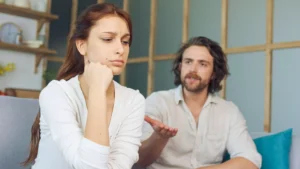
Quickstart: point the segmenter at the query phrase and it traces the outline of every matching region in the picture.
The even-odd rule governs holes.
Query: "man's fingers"
[[[168,131],[167,134],[168,137],[172,137],[173,136],[173,132],[172,131]]]
[[[154,121],[153,119],[146,115],[144,118],[145,121],[152,125]]]
[[[160,134],[165,135],[167,135],[165,134],[169,131],[168,130],[167,131],[164,127],[160,132]]]
[[[165,137],[172,137],[176,135],[178,130],[178,129],[170,127],[158,121],[153,119],[146,115],[145,114],[144,120],[150,124],[156,132]]]
[[[172,133],[173,137],[174,136],[177,134],[178,130],[179,129],[174,129],[174,131]]]

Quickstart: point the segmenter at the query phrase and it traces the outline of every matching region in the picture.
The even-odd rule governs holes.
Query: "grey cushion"
[[[0,137],[1,135],[0,143],[0,169],[24,169],[24,167],[20,166],[20,163],[24,161],[28,155],[29,151],[31,134],[31,127],[38,112],[39,108],[38,100],[32,99],[17,98],[13,97],[4,96],[0,96]]]
[[[298,137],[294,136],[292,142],[292,146],[290,154],[290,169],[300,169],[300,159],[299,161],[300,157],[300,137]]]

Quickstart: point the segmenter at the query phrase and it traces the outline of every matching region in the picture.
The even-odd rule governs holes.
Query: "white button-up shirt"
[[[197,127],[196,123],[192,114],[185,103],[182,94],[182,87],[180,86],[176,88],[166,91],[153,92],[146,100],[146,114],[153,118],[158,120],[171,127],[178,128],[177,135],[169,140],[162,152],[160,157],[152,164],[147,169],[194,169],[204,166],[208,166],[221,163],[226,150],[230,153],[231,158],[238,157],[243,157],[251,161],[259,168],[261,167],[261,156],[257,151],[256,147],[252,139],[247,130],[246,121],[236,105],[215,95],[209,95],[200,113]],[[152,134],[153,130],[151,126],[148,123],[144,122],[142,141],[146,139]]]
[[[79,83],[78,76],[76,76],[67,81],[63,80],[59,81],[55,80],[49,83],[45,89],[41,92],[39,100],[41,111],[40,125],[41,131],[41,139],[39,144],[38,155],[32,169],[131,169],[133,164],[137,162],[138,158],[138,151],[140,144],[140,138],[142,135],[142,128],[145,112],[145,99],[140,92],[120,85],[114,81],[115,89],[115,102],[109,128],[110,145],[106,146],[98,144],[84,137],[85,128],[88,115],[88,111],[84,97]]]

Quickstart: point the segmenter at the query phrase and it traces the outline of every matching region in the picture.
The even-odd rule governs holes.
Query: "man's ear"
[[[213,73],[211,77],[211,80],[214,80],[215,78],[215,73]]]
[[[182,63],[180,62],[178,66],[178,71],[181,71],[182,67]]]
[[[85,40],[76,40],[75,43],[77,48],[79,52],[82,56],[85,56],[87,51],[87,45]]]

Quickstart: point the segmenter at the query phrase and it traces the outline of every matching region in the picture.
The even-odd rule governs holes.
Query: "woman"
[[[144,117],[144,97],[137,91],[122,86],[113,80],[113,75],[121,74],[126,64],[132,37],[132,27],[129,15],[123,11],[110,4],[105,3],[90,6],[80,16],[77,21],[73,36],[69,40],[66,59],[60,70],[57,80],[51,81],[41,92],[39,100],[41,110],[32,128],[31,151],[29,157],[24,163],[25,165],[30,164],[34,161],[33,169],[130,169],[134,163],[138,160],[138,151],[140,144],[141,130]]]

